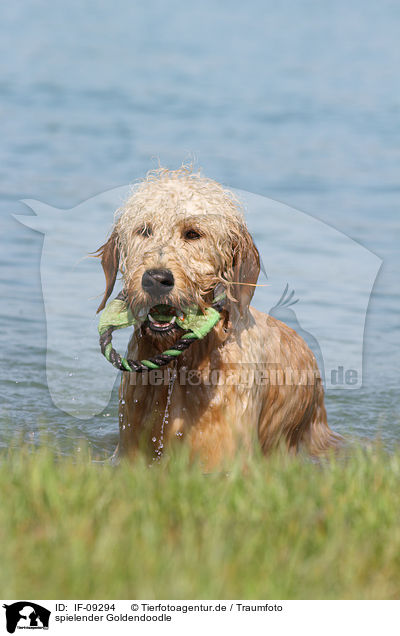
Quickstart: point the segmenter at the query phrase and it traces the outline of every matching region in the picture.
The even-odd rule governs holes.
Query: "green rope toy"
[[[131,372],[142,372],[160,368],[174,360],[184,352],[194,341],[204,338],[220,320],[223,307],[226,301],[226,294],[223,286],[221,282],[215,287],[212,305],[206,309],[204,315],[197,306],[186,308],[182,317],[176,317],[175,323],[186,332],[173,346],[173,347],[154,357],[147,360],[136,361],[120,356],[112,346],[112,334],[114,330],[134,326],[138,326],[139,322],[133,315],[127,301],[127,294],[123,291],[105,307],[101,315],[98,327],[101,351],[105,358],[119,370]],[[169,321],[167,316],[156,316],[161,322]]]

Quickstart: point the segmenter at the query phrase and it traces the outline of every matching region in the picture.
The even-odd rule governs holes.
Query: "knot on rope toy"
[[[185,308],[183,314],[175,317],[175,323],[186,332],[171,348],[147,360],[136,361],[122,357],[112,346],[112,334],[114,330],[139,325],[140,321],[135,318],[127,301],[127,294],[123,291],[105,307],[100,317],[98,328],[101,351],[105,358],[119,370],[139,373],[159,368],[170,363],[182,354],[194,341],[204,338],[220,320],[222,310],[226,301],[226,294],[223,284],[219,283],[214,289],[212,306],[206,308],[204,315],[197,306]],[[167,317],[157,316],[161,321]]]

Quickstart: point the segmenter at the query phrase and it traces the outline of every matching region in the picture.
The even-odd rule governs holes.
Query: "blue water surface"
[[[174,169],[184,161],[194,161],[209,176],[229,186],[281,201],[320,220],[357,241],[383,260],[370,300],[365,329],[363,386],[357,390],[327,391],[327,410],[332,428],[358,438],[382,438],[389,447],[400,440],[399,344],[400,142],[400,4],[393,0],[322,3],[317,0],[299,0],[203,3],[151,0],[145,4],[128,0],[51,3],[44,0],[25,0],[2,5],[0,52],[0,98],[1,314],[2,334],[0,446],[7,446],[18,433],[30,441],[45,433],[66,453],[79,440],[88,440],[96,451],[109,453],[117,442],[116,391],[105,411],[88,420],[79,420],[53,405],[46,378],[46,324],[40,274],[43,234],[22,226],[11,214],[33,214],[20,199],[41,200],[56,208],[70,208],[105,191],[133,181],[160,163]],[[347,288],[339,252],[331,246],[332,272],[304,301],[316,319],[323,303],[333,304],[331,286]],[[321,246],[301,241],[288,254],[294,265],[306,249],[318,268]],[[268,272],[268,225],[254,232]],[[339,349],[356,337],[351,320],[336,344]],[[97,238],[92,216],[80,220],[79,231]],[[111,224],[114,209],[100,211],[103,225]],[[66,307],[75,303],[69,292],[64,299]],[[348,270],[359,265],[349,260]]]

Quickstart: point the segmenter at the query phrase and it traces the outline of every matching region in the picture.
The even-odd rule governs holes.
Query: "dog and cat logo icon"
[[[47,609],[31,601],[20,601],[9,605],[5,604],[2,606],[5,608],[6,616],[6,626],[8,633],[13,634],[16,629],[48,629],[50,616],[51,612]]]

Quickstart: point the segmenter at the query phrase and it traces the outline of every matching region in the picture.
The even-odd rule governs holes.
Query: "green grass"
[[[134,599],[139,598],[201,599],[214,598],[289,599],[400,598],[400,452],[389,455],[378,449],[358,451],[346,459],[327,462],[321,465],[277,455],[268,460],[258,458],[243,471],[239,463],[229,472],[204,475],[197,466],[189,467],[185,457],[176,457],[149,469],[143,462],[115,467],[93,463],[88,458],[56,459],[50,451],[24,449],[0,456],[0,539],[1,551],[0,594],[1,598],[35,598]]]

